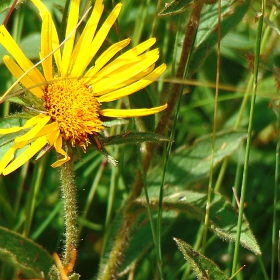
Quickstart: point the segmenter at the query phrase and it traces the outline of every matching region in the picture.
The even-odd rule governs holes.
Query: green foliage
[[[229,279],[240,266],[247,265],[234,279],[276,279],[277,234],[279,227],[278,215],[279,155],[278,131],[279,127],[279,104],[274,100],[272,109],[267,107],[271,99],[278,99],[280,58],[279,41],[279,15],[275,2],[266,7],[262,37],[257,32],[260,4],[255,1],[223,0],[219,1],[174,0],[169,3],[136,0],[124,1],[121,15],[95,59],[114,42],[130,37],[134,46],[150,37],[157,37],[156,47],[160,49],[160,63],[166,63],[168,67],[165,75],[145,89],[120,102],[108,104],[108,108],[148,108],[168,102],[168,110],[159,114],[134,120],[104,119],[104,132],[93,136],[85,154],[78,148],[74,148],[76,163],[75,167],[79,220],[77,262],[69,279],[169,279]],[[50,254],[56,252],[61,256],[64,243],[64,223],[58,171],[50,166],[55,160],[55,154],[46,149],[36,156],[36,161],[28,163],[8,176],[0,176],[0,279],[42,278],[49,279],[49,269],[55,263]],[[37,63],[40,49],[40,29],[38,13],[30,1],[19,1],[8,22],[7,28],[29,58]],[[33,113],[33,104],[43,109],[44,105],[18,85],[9,101],[0,105],[0,129],[22,125]],[[59,27],[62,23],[62,14],[66,1],[62,0],[56,1],[44,0]],[[0,136],[0,161],[11,146],[15,138],[23,134],[26,130]],[[191,30],[195,38],[193,53],[188,61],[184,55],[183,43],[187,30],[198,26],[197,30]],[[4,64],[0,63],[0,89],[3,94],[14,81]],[[177,102],[171,94],[174,85],[182,85],[183,93],[176,127],[174,123]],[[177,77],[177,67],[182,59],[186,59],[189,73],[185,81]],[[253,80],[259,83],[254,87],[257,95],[254,116],[250,119],[249,99],[253,91]],[[1,22],[5,19],[13,1],[0,1]],[[117,2],[104,0],[105,11],[102,17],[102,22]],[[256,55],[261,60],[254,78],[252,70]],[[244,147],[250,143],[250,160],[245,159]],[[81,15],[87,10],[89,1],[81,1]],[[215,97],[217,70],[219,77],[217,104]],[[253,126],[252,140],[248,135],[248,124]],[[241,193],[243,199],[241,217],[239,218]],[[240,242],[241,247],[237,255],[234,247]],[[260,52],[255,51],[255,42],[259,42]],[[246,193],[242,181],[247,176]],[[1,46],[0,58],[7,53]],[[164,114],[170,109],[172,113],[167,119]],[[174,131],[174,141],[169,140]],[[170,155],[167,146],[172,146]],[[162,121],[162,129],[157,126]],[[147,197],[143,186],[147,187]]]
[[[35,243],[31,240],[20,235],[10,230],[0,227],[0,259],[3,261],[12,265],[26,277],[30,278],[33,277],[42,277],[42,275],[47,275],[51,267],[54,263],[52,257],[42,247]]]
[[[174,238],[175,242],[177,243],[178,247],[184,256],[185,259],[187,260],[191,267],[194,271],[198,279],[203,280],[211,279],[216,280],[225,280],[229,279],[212,261],[193,249],[190,245],[183,241],[179,239]]]

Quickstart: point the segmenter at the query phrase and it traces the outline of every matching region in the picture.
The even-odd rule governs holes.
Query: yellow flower
[[[43,75],[23,53],[4,26],[0,26],[0,42],[14,59],[9,56],[3,56],[4,63],[14,77],[43,104],[39,114],[31,118],[21,127],[16,127],[0,129],[0,134],[8,134],[23,130],[28,130],[24,135],[15,138],[13,146],[7,151],[0,163],[0,174],[7,175],[21,166],[47,145],[54,148],[62,157],[51,166],[56,168],[71,159],[62,147],[63,138],[73,146],[78,145],[85,151],[90,142],[88,136],[95,135],[104,129],[100,116],[120,118],[145,116],[157,113],[165,109],[167,105],[146,109],[102,109],[101,103],[110,102],[132,94],[147,86],[159,77],[167,69],[164,63],[155,69],[155,63],[159,57],[159,49],[146,51],[156,42],[155,38],[150,39],[127,51],[112,60],[115,55],[130,43],[130,38],[112,45],[95,60],[94,66],[86,70],[106,38],[107,34],[119,15],[122,5],[118,3],[97,32],[97,27],[104,9],[103,0],[96,0],[92,13],[86,24],[80,37],[76,39],[76,31],[78,23],[80,0],[72,0],[69,12],[65,37],[66,41],[61,52],[57,32],[50,13],[40,0],[31,0],[38,9],[42,20],[40,57]],[[21,149],[21,153],[16,153]]]

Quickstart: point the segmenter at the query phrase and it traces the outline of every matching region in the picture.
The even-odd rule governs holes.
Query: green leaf
[[[195,49],[194,53],[192,57],[190,72],[195,73],[200,66],[204,61],[208,54],[212,49],[212,47],[216,45],[218,41],[218,3],[212,5],[204,5],[204,6],[196,38]],[[229,32],[241,21],[248,9],[250,1],[248,0],[240,1],[232,0],[230,1],[226,0],[222,0],[221,28],[221,39]]]
[[[210,206],[209,229],[215,233],[216,235],[224,240],[231,241],[235,241],[237,229],[238,214],[237,211],[228,200],[218,193],[212,193]],[[188,215],[189,217],[197,219],[204,223],[205,218],[205,213],[207,202],[207,193],[203,193],[188,191],[174,192],[174,188],[169,185],[169,191],[171,194],[164,196],[163,203],[164,210],[174,210]],[[256,240],[249,227],[247,220],[244,217],[242,225],[242,231],[240,241],[241,245],[258,255],[262,254],[260,248]],[[158,188],[153,188],[149,190],[150,196],[150,205],[156,210],[158,206]],[[135,201],[140,205],[146,205],[145,195],[141,195],[142,196]]]
[[[212,135],[208,135],[198,139],[192,147],[182,147],[176,152],[170,158],[166,174],[166,183],[174,185],[181,188],[184,188],[191,183],[199,180],[208,176],[209,172],[212,141]],[[230,132],[221,132],[216,135],[214,154],[214,167],[218,165],[224,158],[230,156],[236,150],[246,137],[247,133],[232,131]],[[150,182],[154,185],[159,185],[161,176],[160,176],[159,172],[153,171],[148,177]]]
[[[47,276],[50,268],[54,263],[52,258],[46,250],[39,245],[35,243],[30,239],[26,238],[21,235],[0,226],[0,259],[5,262],[10,264],[23,273],[25,277],[32,277],[41,278],[42,273]]]
[[[175,238],[173,238],[177,244],[178,247],[184,256],[184,257],[190,265],[192,269],[195,273],[198,279],[209,280],[209,279],[214,280],[227,280],[229,279],[219,268],[214,262],[207,258],[203,255],[196,251],[187,243],[179,239]]]
[[[187,9],[193,1],[194,0],[174,0],[170,3],[166,3],[165,6],[165,7],[159,14],[159,16],[169,16],[182,13],[183,12],[187,10]]]

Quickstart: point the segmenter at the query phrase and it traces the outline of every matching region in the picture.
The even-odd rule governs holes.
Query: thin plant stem
[[[45,169],[45,165],[46,157],[43,157],[34,167],[33,177],[32,179],[31,188],[28,194],[28,199],[26,205],[27,205],[26,210],[26,220],[24,226],[24,236],[29,236],[31,225],[33,219],[35,208],[37,195],[39,191],[42,182]]]
[[[254,73],[253,80],[253,92],[251,101],[248,130],[248,136],[246,145],[244,165],[243,176],[241,190],[240,206],[238,216],[238,220],[236,238],[233,261],[232,270],[232,276],[236,271],[238,261],[241,230],[243,219],[244,207],[248,175],[249,163],[250,149],[251,145],[252,135],[253,120],[256,96],[257,91],[258,79],[258,74],[259,62],[261,43],[263,24],[264,15],[265,11],[265,0],[262,0],[262,13],[260,17],[258,22],[257,35],[255,51]]]
[[[272,246],[271,253],[272,251],[271,260],[271,280],[276,279],[274,278],[275,272],[275,266],[277,243],[277,205],[278,199],[279,179],[279,169],[280,157],[279,153],[280,149],[280,142],[279,133],[280,125],[279,110],[279,106],[277,103],[276,107],[277,121],[277,137],[276,152],[275,167],[274,188],[274,192],[273,213],[272,234]]]
[[[143,186],[146,200],[148,213],[149,218],[150,222],[153,239],[155,245],[156,251],[156,255],[158,266],[158,267],[160,278],[162,280],[164,279],[162,269],[162,260],[160,246],[159,244],[160,240],[157,233],[158,233],[156,230],[153,219],[152,214],[149,197],[147,184],[146,183],[146,174],[144,171],[143,164],[141,158],[140,147],[139,145],[138,154],[138,158],[140,169],[140,170],[142,177]]]
[[[213,119],[213,127],[211,147],[210,170],[209,177],[209,181],[207,195],[207,199],[205,216],[203,233],[201,253],[204,254],[206,247],[207,235],[208,225],[209,227],[210,211],[211,199],[213,184],[214,161],[215,153],[215,143],[216,139],[217,121],[218,101],[219,93],[220,71],[220,50],[221,28],[221,0],[218,0],[218,39],[217,46],[218,50],[217,52],[216,79],[215,102],[214,114]]]
[[[65,233],[64,234],[65,238],[64,243],[64,250],[62,260],[62,262],[66,275],[73,271],[73,268],[76,260],[77,252],[78,235],[77,222],[77,215],[78,217],[77,208],[77,191],[74,178],[74,166],[72,158],[71,160],[63,164],[60,169],[61,173],[61,190],[63,206],[64,214]]]
[[[85,219],[91,204],[94,198],[94,197],[96,190],[101,178],[106,166],[107,162],[107,160],[103,159],[97,171],[91,186],[84,208],[82,212],[81,218],[84,219]],[[79,226],[78,232],[79,230],[79,236],[81,232],[83,227],[83,226],[81,223]]]
[[[182,86],[180,90],[179,100],[178,100],[176,112],[173,125],[172,128],[170,137],[170,141],[168,142],[167,151],[165,158],[163,171],[162,175],[160,188],[159,193],[159,202],[157,220],[157,232],[156,230],[157,236],[157,256],[158,254],[160,265],[162,262],[161,241],[161,236],[162,214],[163,210],[162,208],[164,193],[165,178],[166,172],[168,166],[168,162],[171,151],[173,141],[175,137],[175,133],[178,119],[179,119],[179,115],[181,104],[183,93],[184,87]],[[191,39],[192,39],[191,46],[184,70],[183,79],[187,77],[190,64],[190,60],[194,46],[196,32],[194,35]]]

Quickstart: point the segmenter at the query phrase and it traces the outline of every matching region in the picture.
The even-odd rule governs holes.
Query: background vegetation
[[[75,169],[78,196],[80,241],[77,262],[74,270],[84,279],[179,279],[229,279],[240,267],[247,265],[234,279],[277,279],[277,246],[276,233],[279,227],[277,194],[278,190],[278,159],[279,155],[278,130],[279,117],[277,100],[278,96],[280,58],[278,1],[265,2],[242,0],[223,0],[219,3],[203,3],[201,13],[198,7],[201,1],[175,0],[170,6],[165,6],[165,1],[137,0],[123,0],[122,12],[101,51],[118,40],[131,37],[133,46],[154,35],[161,53],[160,63],[165,62],[168,68],[162,79],[116,106],[144,107],[168,102],[173,109],[170,116],[164,114],[120,122],[104,131],[103,136],[122,135],[116,139],[117,144],[107,146],[108,152],[119,162],[117,167],[110,165],[104,156],[93,147],[76,162]],[[60,190],[59,172],[49,166],[54,160],[54,155],[51,151],[35,163],[31,162],[8,176],[0,176],[0,279],[41,278],[40,271],[44,271],[45,278],[52,261],[50,255],[54,252],[61,253],[64,226]],[[30,1],[25,1],[17,6],[6,26],[28,57],[37,62],[40,42],[40,20],[36,10]],[[65,1],[45,1],[59,26]],[[2,62],[0,68],[0,92],[4,93],[13,80]],[[3,117],[21,110],[19,106],[7,102],[0,105],[0,112]],[[242,221],[241,236],[238,238],[238,207],[240,199],[246,219]],[[105,0],[105,18],[118,1]],[[2,22],[11,3],[2,0]],[[24,238],[14,234],[19,233],[45,248],[49,255]],[[82,1],[82,11],[90,5],[90,1]],[[160,119],[164,124],[164,129],[156,128]],[[147,155],[153,150],[157,151],[147,161]],[[0,151],[0,159],[6,148],[2,145]],[[210,212],[206,211],[206,202],[210,203]],[[0,126],[4,126],[6,118],[0,120]],[[250,160],[246,160],[249,150],[250,146]],[[151,230],[152,223],[154,228],[154,239]],[[139,135],[132,132],[149,132]],[[163,137],[152,135],[155,131]],[[237,238],[238,253],[234,242]],[[262,14],[262,3],[266,9]],[[1,58],[5,52],[1,47]],[[169,143],[166,138],[174,140]]]

